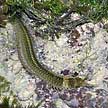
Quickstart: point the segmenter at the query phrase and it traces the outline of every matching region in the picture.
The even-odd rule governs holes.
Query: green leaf
[[[0,96],[1,94],[2,93],[8,91],[10,86],[10,82],[5,79],[4,77],[0,76]]]
[[[41,8],[39,9],[43,8],[41,9],[46,9],[52,12],[53,15],[57,15],[61,14],[62,11],[66,9],[66,6],[63,4],[64,3],[59,0],[46,0],[48,1],[38,2],[33,3],[35,4],[35,8],[39,8],[37,9]]]
[[[9,97],[4,97],[3,100],[2,104],[3,108],[10,108],[9,103]]]

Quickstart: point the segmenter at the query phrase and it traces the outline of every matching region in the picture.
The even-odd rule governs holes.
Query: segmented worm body
[[[22,20],[20,20],[16,18],[13,24],[14,30],[16,34],[17,47],[18,51],[19,58],[22,64],[25,68],[28,71],[33,74],[37,76],[41,79],[48,83],[50,85],[57,89],[67,89],[80,87],[84,85],[85,85],[85,79],[84,79],[77,77],[62,76],[58,75],[53,72],[46,69],[39,63],[34,53],[32,41],[32,39],[28,32],[26,28],[21,21]]]

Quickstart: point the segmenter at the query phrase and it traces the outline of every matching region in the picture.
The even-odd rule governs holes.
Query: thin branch
[[[56,22],[56,23],[60,23],[66,18],[70,15],[71,15],[72,12],[75,12],[75,9],[74,11],[72,7],[71,9],[69,9],[67,13],[64,14],[59,18],[58,19]]]
[[[47,21],[45,20],[43,20],[36,15],[32,12],[29,10],[24,10],[24,12],[28,17],[29,18],[37,22],[37,21],[42,24],[43,24]]]

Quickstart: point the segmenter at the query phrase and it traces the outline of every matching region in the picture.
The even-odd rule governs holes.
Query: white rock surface
[[[90,31],[86,26],[87,24],[83,25],[81,29],[81,27],[77,27],[78,30],[80,34],[80,39],[79,37],[78,42],[83,44],[83,46],[79,47],[77,45],[71,48],[67,42],[68,38],[67,39],[67,34],[62,34],[60,38],[61,39],[56,40],[56,43],[54,42],[43,40],[40,38],[36,38],[35,41],[36,43],[34,44],[37,52],[36,54],[40,60],[44,65],[48,65],[46,66],[53,71],[58,74],[60,74],[61,70],[65,70],[66,69],[70,70],[70,74],[71,76],[73,72],[79,72],[79,76],[86,76],[87,73],[89,73],[89,77],[90,81],[87,81],[90,83],[96,85],[96,89],[101,88],[105,90],[108,90],[108,82],[107,80],[105,84],[105,80],[104,78],[108,76],[108,65],[106,65],[108,61],[106,61],[106,57],[108,56],[108,44],[105,42],[108,41],[108,33],[97,25],[91,24],[91,23],[87,25],[95,31],[95,35],[93,38]],[[10,24],[11,23],[7,24],[6,29],[2,28],[0,28],[0,75],[5,77],[7,80],[11,82],[11,89],[21,102],[22,104],[26,103],[28,105],[33,102],[37,102],[38,95],[42,96],[46,96],[45,95],[46,92],[41,88],[37,88],[37,84],[42,81],[38,78],[32,78],[32,76],[28,75],[24,69],[23,68],[18,58],[18,57],[15,46],[15,34],[14,34],[12,25]],[[57,104],[57,108],[70,108],[58,97],[56,98],[58,99],[56,103]],[[82,71],[78,66],[82,61],[84,59],[85,59],[83,63],[84,67],[83,72]],[[71,103],[73,102],[76,106],[78,104],[77,100],[73,99]],[[76,54],[77,50],[81,50],[78,53],[77,52]],[[40,83],[40,86],[44,87],[44,83],[42,86]],[[38,92],[37,94],[36,92],[36,88]],[[21,101],[21,100],[25,100],[26,101]],[[84,58],[88,57],[87,58],[87,59]],[[51,94],[53,91],[51,92],[50,90]],[[95,91],[91,92],[94,93],[94,92]],[[82,31],[83,28],[83,33]],[[46,99],[49,100],[51,99]]]

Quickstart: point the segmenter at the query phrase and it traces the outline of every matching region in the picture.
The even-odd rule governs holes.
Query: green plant
[[[10,82],[5,79],[4,77],[0,76],[0,96],[1,94],[1,93],[6,92],[9,90],[10,86]]]
[[[24,9],[31,6],[32,4],[32,0],[6,0],[6,4],[13,6],[19,6],[23,8]]]
[[[66,5],[64,5],[64,3],[59,0],[46,0],[48,1],[44,1],[39,3],[40,2],[35,2],[34,4],[35,8],[39,8],[40,5],[41,7],[41,8],[51,11],[52,14],[55,15],[59,15],[66,9]]]
[[[7,18],[5,14],[6,14],[8,10],[8,6],[6,5],[4,0],[2,0],[0,3],[0,27],[5,27],[6,23],[6,20]]]
[[[6,96],[4,98],[3,96],[2,103],[0,104],[0,108],[24,108],[20,103],[19,100],[13,97],[12,101],[11,98]],[[32,105],[25,106],[25,108],[40,108],[38,107],[41,106],[41,105],[44,101],[44,99],[43,99],[41,100],[37,103],[37,105],[32,104]]]
[[[108,10],[107,12],[108,8],[108,0],[72,0],[74,1],[72,5],[71,6],[72,8],[73,6],[76,12],[81,14],[85,16],[95,22],[102,20],[103,18],[107,19],[108,17]]]
[[[3,97],[1,105],[0,103],[0,108],[2,107],[3,108],[21,108],[21,106],[18,100],[15,98],[12,99],[12,102],[9,101],[11,101],[10,97],[4,96],[6,97]]]

